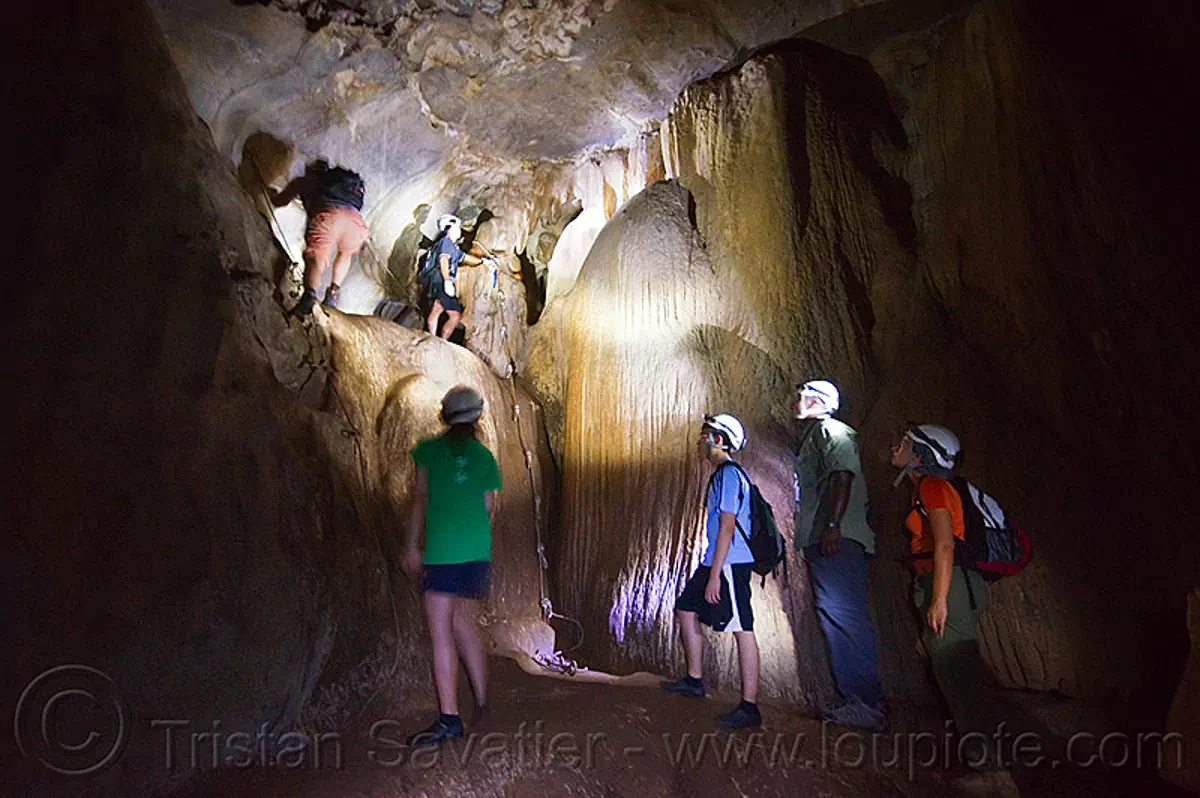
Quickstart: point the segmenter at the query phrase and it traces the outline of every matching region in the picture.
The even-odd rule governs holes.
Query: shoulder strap
[[[707,498],[712,489],[719,474],[726,468],[731,467],[737,470],[741,475],[745,477],[747,483],[752,484],[748,475],[742,467],[736,461],[728,460],[716,467],[710,477],[704,496],[705,503],[707,503]],[[735,513],[735,525],[749,547],[750,540],[737,518],[738,513]],[[738,511],[740,512],[743,503],[747,497],[739,479],[739,502]]]
[[[918,480],[914,488],[914,495],[913,506],[922,517],[928,518],[928,512],[921,498],[921,493],[920,489],[925,477],[921,476]]]

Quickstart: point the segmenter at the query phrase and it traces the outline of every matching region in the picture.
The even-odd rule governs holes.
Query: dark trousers
[[[856,696],[870,707],[880,708],[883,696],[876,665],[876,637],[868,606],[866,553],[862,545],[855,541],[843,538],[837,553],[830,556],[821,555],[820,545],[805,547],[804,553],[814,587],[816,611],[828,646],[833,676],[838,689],[845,698]]]

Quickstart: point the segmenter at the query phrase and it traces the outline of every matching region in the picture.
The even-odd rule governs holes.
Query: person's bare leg
[[[304,285],[315,294],[319,286],[324,268],[324,265],[315,253],[306,250],[303,255],[305,266]]]
[[[487,706],[487,654],[479,632],[477,621],[478,602],[469,599],[457,598],[453,619],[453,631],[458,653],[464,662],[477,706]]]
[[[430,314],[427,320],[427,330],[431,336],[437,334],[437,323],[444,309],[439,300],[434,300]]]
[[[696,679],[702,679],[702,638],[697,614],[689,611],[677,610],[676,617],[680,627],[689,676]]]
[[[462,313],[458,311],[447,311],[447,322],[443,326],[441,336],[444,339],[448,340],[451,335],[458,325]]]
[[[749,703],[756,703],[759,681],[760,657],[756,638],[753,631],[747,632],[734,632],[737,645],[742,686],[742,699]]]
[[[332,283],[338,286],[342,286],[348,274],[355,252],[339,250],[333,264]]]
[[[458,663],[454,640],[453,621],[455,595],[433,591],[425,591],[424,596],[424,607],[429,625],[433,651],[434,679],[437,691],[440,710],[443,714],[458,715],[457,693]]]

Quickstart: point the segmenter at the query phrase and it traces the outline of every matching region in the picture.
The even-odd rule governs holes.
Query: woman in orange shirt
[[[909,424],[899,442],[892,449],[891,464],[902,470],[894,485],[907,477],[912,487],[912,508],[904,522],[911,538],[915,602],[925,625],[923,639],[937,683],[948,705],[963,744],[959,756],[978,773],[968,778],[1002,794],[1011,794],[1016,788],[996,753],[982,738],[994,735],[1002,718],[984,692],[992,681],[978,653],[977,628],[988,599],[987,583],[978,571],[955,564],[956,543],[964,539],[965,529],[962,499],[950,481],[960,449],[959,439],[945,427],[929,424]],[[972,740],[962,737],[972,732],[981,733]]]

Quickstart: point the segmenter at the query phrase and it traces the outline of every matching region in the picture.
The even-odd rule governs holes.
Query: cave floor
[[[877,739],[878,753],[872,760],[870,735],[823,724],[793,707],[763,706],[764,728],[732,734],[716,731],[714,717],[735,704],[733,696],[698,701],[669,696],[654,689],[578,683],[527,675],[509,660],[492,659],[492,716],[484,726],[441,748],[412,752],[400,746],[403,738],[430,722],[432,713],[370,711],[356,730],[315,744],[299,768],[257,759],[250,768],[215,771],[192,781],[184,794],[190,797],[382,798],[386,796],[497,796],[543,798],[547,796],[901,796],[911,798],[954,794],[947,781],[957,774],[927,765],[931,748],[913,748],[911,776],[905,743],[913,738],[895,730]],[[1101,772],[1048,768],[1022,773],[1021,795],[1072,796],[1166,794],[1150,771]],[[464,683],[459,696],[470,696]]]

